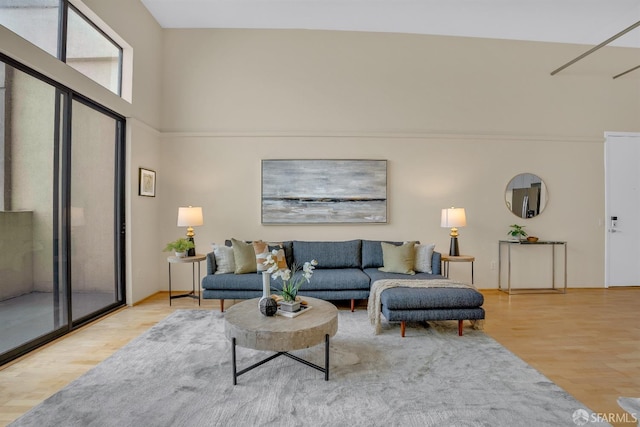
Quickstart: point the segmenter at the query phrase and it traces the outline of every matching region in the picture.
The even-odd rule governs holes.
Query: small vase
[[[267,300],[270,300],[275,306],[277,311],[277,304],[270,295],[270,273],[266,272],[262,272],[263,292],[262,296],[258,302],[258,307],[262,314],[268,316],[272,316],[276,313],[274,310],[272,314],[267,314],[272,310],[269,310],[269,306],[273,305]]]
[[[271,296],[271,274],[263,270],[262,275],[262,297],[258,302],[258,308],[263,315],[267,316],[274,316],[278,310],[278,304]]]

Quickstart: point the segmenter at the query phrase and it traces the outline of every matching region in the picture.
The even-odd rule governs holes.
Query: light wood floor
[[[533,294],[509,296],[494,290],[484,291],[487,316],[485,332],[596,412],[604,414],[616,413],[623,417],[624,413],[615,402],[618,396],[640,397],[640,325],[637,318],[640,299],[640,288],[621,288],[623,289],[569,290],[567,294]],[[135,306],[122,309],[0,369],[0,425],[7,424],[103,360],[177,308],[197,308],[197,302],[189,299],[173,300],[173,306],[169,307],[166,293],[160,293]],[[213,309],[218,307],[217,301],[204,301],[201,309]],[[633,423],[613,422],[617,427]]]

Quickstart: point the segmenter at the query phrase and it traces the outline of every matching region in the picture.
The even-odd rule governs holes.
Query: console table
[[[498,289],[509,294],[526,293],[542,293],[546,292],[557,293],[566,293],[567,285],[567,242],[563,241],[555,241],[539,240],[535,242],[524,241],[499,240],[498,271]],[[519,247],[531,247],[541,245],[545,245],[551,248],[551,262],[552,282],[550,288],[516,289],[512,289],[511,278],[511,250],[516,245]],[[556,268],[558,263],[556,261],[556,247],[563,246],[563,283],[562,287],[556,287]],[[505,290],[502,285],[501,281],[502,271],[502,251],[507,250],[507,285]]]

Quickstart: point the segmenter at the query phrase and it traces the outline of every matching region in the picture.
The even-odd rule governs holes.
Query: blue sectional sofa
[[[304,283],[299,292],[300,296],[306,296],[329,300],[350,300],[353,311],[355,299],[368,299],[372,282],[381,279],[423,279],[444,278],[440,275],[441,261],[441,254],[434,251],[431,260],[432,272],[411,275],[383,272],[377,269],[383,266],[383,254],[381,241],[366,240],[334,241],[289,241],[281,242],[288,266],[300,265],[315,258],[318,262],[310,283]],[[224,299],[248,299],[262,296],[262,277],[260,273],[232,274],[216,274],[216,260],[213,251],[207,255],[207,275],[202,279],[203,299],[221,299],[221,310],[224,311]],[[277,288],[282,284],[272,278],[272,287]],[[398,246],[404,242],[387,242]],[[227,246],[232,243],[227,241]]]

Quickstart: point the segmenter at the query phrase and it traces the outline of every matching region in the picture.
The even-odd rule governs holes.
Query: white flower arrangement
[[[299,289],[305,281],[308,283],[313,275],[313,271],[318,263],[315,259],[304,263],[302,270],[304,272],[300,275],[296,276],[295,273],[298,269],[298,267],[295,263],[291,269],[280,269],[278,265],[277,258],[278,250],[273,250],[266,258],[263,264],[268,267],[267,271],[273,279],[281,278],[283,284],[281,294],[284,301],[295,301]]]

